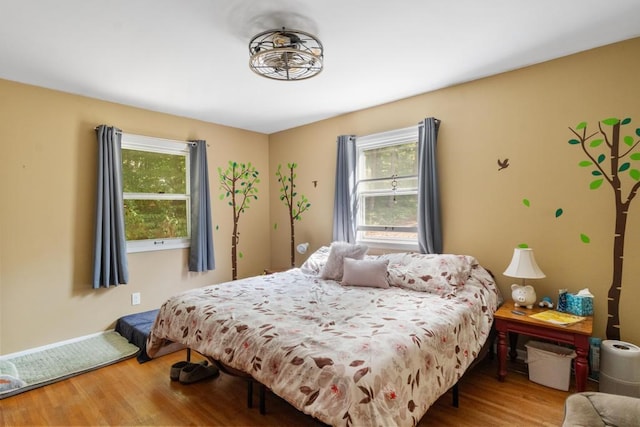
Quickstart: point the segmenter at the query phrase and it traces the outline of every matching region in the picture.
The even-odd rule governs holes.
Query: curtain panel
[[[125,233],[123,194],[121,146],[122,134],[120,129],[100,124],[96,129],[98,148],[96,211],[94,256],[93,269],[93,287],[97,288],[128,283],[128,266]]]
[[[205,141],[191,141],[190,156],[191,160],[190,169],[191,191],[191,238],[188,271],[201,272],[215,269],[214,248],[212,235],[210,193],[208,173],[208,166]]]
[[[441,253],[443,246],[440,199],[436,157],[436,147],[437,137],[440,121],[432,117],[426,119],[419,123],[418,142],[418,241],[420,253]]]
[[[337,154],[333,222],[333,240],[355,243],[356,239],[355,221],[357,212],[356,181],[355,171],[356,165],[356,155],[355,136],[351,135],[342,135],[337,138]]]

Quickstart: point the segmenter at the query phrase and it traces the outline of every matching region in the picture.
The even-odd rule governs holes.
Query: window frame
[[[368,150],[377,149],[414,142],[418,145],[418,125],[364,136],[360,137],[356,137],[356,188],[355,192],[357,211],[355,216],[356,230],[356,242],[364,244],[374,248],[413,251],[419,250],[418,238],[416,234],[416,239],[380,239],[362,238],[362,231],[385,231],[386,227],[382,226],[368,226],[362,225],[364,213],[360,208],[361,194],[358,188],[361,181],[360,172],[364,166],[364,158],[363,153]],[[399,195],[416,194],[416,216],[418,207],[417,204],[418,188],[417,185],[415,191],[399,190],[394,194]],[[417,226],[415,227],[394,227],[393,230],[398,231],[413,232],[417,233]],[[415,178],[418,178],[418,173],[416,172]]]
[[[187,236],[183,238],[127,240],[127,253],[147,252],[165,250],[189,248],[190,244],[191,222],[191,206],[190,157],[190,142],[173,140],[139,135],[122,133],[122,139],[121,148],[124,149],[164,154],[185,156],[186,194],[153,194],[154,197],[150,197],[150,193],[133,193],[123,192],[123,201],[135,199],[136,200],[185,200],[186,204]]]

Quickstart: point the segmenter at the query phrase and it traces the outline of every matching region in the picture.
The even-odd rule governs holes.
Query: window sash
[[[417,250],[417,231],[405,230],[397,230],[393,231],[389,230],[381,230],[384,233],[393,233],[394,237],[387,237],[376,235],[376,231],[381,231],[379,230],[357,230],[356,233],[357,242],[368,245],[372,247],[383,249],[390,249],[412,251]]]
[[[367,221],[367,215],[368,213],[366,209],[368,199],[379,197],[389,198],[392,197],[400,198],[403,196],[414,196],[417,204],[417,192],[400,192],[395,194],[389,193],[361,194],[359,201],[359,217],[357,223],[356,228],[373,226],[378,227],[409,227],[402,224],[402,218],[391,218],[391,220],[386,223],[373,224]],[[410,213],[408,218],[411,222],[415,221],[417,223],[417,205],[413,217]],[[379,212],[380,207],[376,209],[371,210],[374,214]],[[383,204],[387,200],[381,200]],[[402,209],[401,205],[398,209]],[[371,203],[375,203],[375,200]],[[417,230],[417,224],[415,227]]]
[[[187,194],[167,194],[145,193],[123,193],[123,198],[126,200],[186,200],[190,200],[190,196]]]
[[[359,225],[357,228],[358,231],[378,231],[401,232],[405,232],[410,233],[417,232],[417,226],[375,226]]]
[[[185,157],[185,171],[186,193],[143,193],[123,192],[123,200],[184,200],[186,204],[186,214],[187,236],[174,238],[168,238],[160,237],[152,239],[134,240],[127,240],[127,252],[130,253],[173,249],[190,247],[191,211],[190,194],[191,190],[190,175],[190,143],[183,141],[178,141],[123,133],[122,142],[122,149],[151,152]]]
[[[377,225],[365,224],[365,201],[367,197],[415,195],[417,200],[418,173],[393,177],[389,176],[365,177],[363,172],[367,165],[364,153],[369,150],[389,147],[411,143],[417,143],[418,135],[418,126],[413,126],[406,128],[356,138],[356,146],[358,159],[356,168],[357,184],[356,189],[359,207],[356,222],[356,240],[374,247],[409,250],[417,250],[418,246],[417,237],[417,226],[409,226],[398,224]],[[391,183],[395,178],[397,185],[395,192],[391,187]],[[387,237],[376,232],[394,234]],[[417,203],[416,205],[416,220],[417,218]]]

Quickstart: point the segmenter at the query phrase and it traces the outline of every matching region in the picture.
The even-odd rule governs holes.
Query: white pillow
[[[389,284],[387,280],[387,272],[388,260],[370,259],[357,260],[349,258],[344,258],[344,271],[342,281],[342,285],[353,286],[365,286],[381,288],[389,288]]]
[[[391,258],[388,270],[390,285],[411,289],[416,291],[436,293],[442,295],[455,295],[458,287],[463,286],[470,276],[473,265],[477,265],[475,258],[466,255],[444,254],[425,254],[409,253],[404,255],[396,254]],[[380,258],[389,259],[385,254]]]
[[[341,280],[343,275],[344,265],[344,259],[347,258],[357,259],[359,260],[363,259],[368,249],[367,245],[350,244],[346,242],[333,242],[331,245],[328,259],[320,272],[321,279]]]
[[[300,268],[304,274],[318,275],[323,267],[326,263],[329,255],[330,250],[329,246],[322,246],[308,257],[301,266]]]

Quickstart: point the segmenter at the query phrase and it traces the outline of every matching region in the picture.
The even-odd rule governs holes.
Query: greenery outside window
[[[182,141],[177,141],[127,134],[123,134],[122,144],[123,193],[125,221],[125,232],[128,252],[137,252],[190,247],[190,202],[189,143]]]
[[[373,247],[409,250],[418,250],[417,232],[418,152],[417,145],[418,127],[413,127],[360,137],[356,139],[358,161],[356,166],[358,207],[356,223],[357,241]]]

